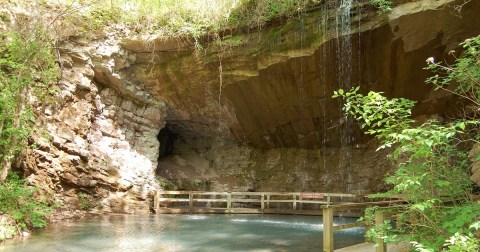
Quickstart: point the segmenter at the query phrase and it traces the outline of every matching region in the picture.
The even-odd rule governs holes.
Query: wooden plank
[[[333,223],[333,213],[334,209],[332,208],[324,208],[323,211],[323,251],[326,252],[333,252],[334,250],[334,239],[333,234],[334,236]]]
[[[307,194],[311,193],[318,194],[323,194],[324,196],[339,197],[364,197],[364,195],[352,194],[336,193],[332,193],[310,192],[304,192],[300,193],[296,192],[231,192],[232,195],[257,195],[259,196],[263,194],[264,195],[272,195],[279,196],[292,195],[294,194],[298,196],[302,194]],[[177,195],[185,194],[186,195],[192,193],[198,195],[225,195],[229,193],[227,192],[217,192],[195,191],[167,191],[160,190],[156,191],[160,194],[175,195]]]
[[[275,208],[271,208],[269,209],[264,209],[264,213],[267,214],[282,214],[289,215],[293,215],[296,213],[291,209],[281,209]]]
[[[311,193],[304,192],[306,193],[300,193],[300,199],[322,199],[324,198],[324,194],[322,193],[317,193],[309,192]]]
[[[260,196],[266,194],[263,192],[231,192],[232,197],[233,195],[237,196],[238,195],[253,196]]]
[[[193,199],[193,202],[228,202],[228,199]]]
[[[262,213],[261,209],[255,208],[232,208],[231,211],[231,213],[248,213],[255,214]]]
[[[231,198],[231,202],[243,202],[260,203],[261,201],[261,199],[237,199],[233,198],[232,200]]]
[[[168,195],[182,195],[182,194],[186,195],[190,194],[190,191],[158,191],[159,194]]]
[[[203,214],[224,214],[229,213],[227,208],[198,208],[196,207],[191,210],[192,213]]]
[[[289,199],[290,200],[275,200],[269,199],[271,200],[267,200],[267,202],[278,203],[293,203],[293,200]]]
[[[164,208],[162,207],[157,210],[157,213],[162,214],[181,214],[190,213],[190,209],[186,208]]]
[[[334,226],[333,229],[334,232],[337,231],[341,230],[346,229],[352,228],[365,226],[365,223],[363,222],[354,222],[356,223],[352,223],[340,225]]]
[[[373,202],[349,203],[339,203],[333,204],[333,203],[328,206],[321,206],[322,208],[331,207],[338,209],[352,209],[365,208],[371,206],[380,206],[384,205],[397,204],[404,203],[404,201],[402,200],[395,200],[391,201]]]
[[[195,191],[191,193],[194,195],[227,195],[230,193],[226,192],[195,192]]]
[[[299,193],[291,192],[263,192],[264,194],[274,196],[289,196],[293,194],[297,194]]]
[[[326,201],[309,200],[299,200],[296,202],[300,203],[305,204],[303,203],[310,204],[328,204],[328,202]]]
[[[189,200],[190,199],[182,198],[159,198],[158,201],[161,202],[188,202]]]
[[[363,195],[355,194],[350,194],[334,193],[324,193],[323,192],[324,196],[337,197],[343,197],[347,198],[358,197],[363,197]]]
[[[372,202],[350,202],[355,200],[348,202],[331,202],[331,198],[340,197],[349,199],[355,197],[364,199],[362,195],[334,193],[313,193],[311,194],[317,194],[310,197],[305,195],[307,193],[291,192],[215,192],[191,191],[164,191],[158,190],[154,195],[154,210],[159,213],[183,213],[187,212],[216,213],[227,213],[231,212],[244,213],[263,213],[290,214],[319,215],[322,210],[300,210],[297,205],[310,204],[315,204],[322,208],[333,208],[336,210],[348,210],[363,209],[369,206],[392,207],[399,206],[405,202],[402,200],[391,200]],[[195,209],[194,202],[227,202],[227,208],[223,208],[210,211]],[[259,203],[255,208],[248,208],[253,210],[246,210],[247,208],[240,208],[235,212],[232,206],[232,202],[245,203]],[[161,202],[167,203],[184,202],[189,202],[187,207],[167,208],[159,206]],[[270,202],[277,203],[292,203],[292,207],[283,206],[279,208],[270,209]],[[178,195],[183,198],[167,198],[166,195]],[[317,200],[311,197],[318,197],[323,194],[324,200]],[[307,198],[302,198],[302,194],[304,194]],[[213,199],[206,197],[211,195]],[[336,230],[342,227],[335,227]],[[185,194],[185,197],[180,196]],[[220,198],[215,196],[222,196]]]

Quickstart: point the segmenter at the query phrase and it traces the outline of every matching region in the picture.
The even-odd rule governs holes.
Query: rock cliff
[[[383,186],[381,181],[390,168],[384,152],[376,152],[376,143],[363,135],[355,124],[342,116],[340,101],[331,99],[333,90],[359,85],[364,90],[384,91],[388,96],[409,98],[419,102],[415,115],[447,114],[454,111],[457,102],[447,95],[434,93],[424,82],[429,73],[423,69],[427,57],[443,58],[463,40],[480,33],[480,1],[470,1],[459,11],[453,8],[464,1],[446,0],[419,0],[415,1],[397,1],[392,13],[382,14],[361,1],[350,7],[346,17],[334,2],[312,10],[297,18],[275,21],[260,29],[226,30],[219,35],[222,39],[205,36],[200,41],[201,49],[189,38],[166,39],[134,36],[119,26],[94,37],[78,36],[74,30],[59,46],[59,61],[62,70],[57,103],[38,107],[40,130],[30,140],[38,146],[25,151],[21,166],[30,181],[55,196],[68,208],[78,208],[82,201],[79,193],[88,193],[96,203],[92,206],[106,211],[129,212],[148,209],[150,192],[161,186],[179,189],[205,190],[322,191],[364,193],[380,190]],[[162,177],[159,184],[155,176]]]

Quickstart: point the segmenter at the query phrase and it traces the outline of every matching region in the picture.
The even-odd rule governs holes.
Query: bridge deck
[[[208,214],[212,213],[231,214],[288,214],[323,215],[323,240],[324,252],[334,252],[333,243],[334,232],[341,230],[366,225],[362,222],[342,225],[333,225],[333,215],[352,216],[357,217],[361,215],[364,209],[370,206],[378,206],[387,207],[402,204],[404,201],[398,198],[391,198],[374,201],[370,200],[363,195],[335,193],[301,192],[213,192],[191,191],[157,191],[154,198],[154,204],[153,208],[156,213],[172,213],[176,214],[187,213],[197,213]],[[386,247],[382,245],[382,240],[376,241],[381,245],[376,248],[376,252],[382,252],[386,251]],[[376,223],[383,222],[384,214],[380,212],[376,214]]]

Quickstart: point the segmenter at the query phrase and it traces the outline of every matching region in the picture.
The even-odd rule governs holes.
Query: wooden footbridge
[[[333,220],[333,216],[359,216],[363,214],[364,209],[370,206],[376,206],[387,207],[401,204],[405,201],[397,198],[391,198],[372,201],[363,195],[335,193],[301,192],[214,192],[192,191],[157,191],[154,197],[153,209],[157,213],[196,213],[207,214],[212,213],[231,214],[287,214],[310,215],[319,215],[323,216],[323,240],[324,252],[332,252],[334,248],[333,243],[335,231],[356,227],[365,226],[365,223],[359,222],[341,225],[334,225]],[[379,252],[387,251],[384,245],[380,239],[376,251]],[[376,223],[382,223],[384,216],[380,212],[376,214]]]

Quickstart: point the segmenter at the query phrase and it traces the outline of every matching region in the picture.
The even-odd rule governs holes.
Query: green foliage
[[[175,183],[170,180],[163,178],[159,176],[156,177],[156,178],[159,184],[160,188],[167,191],[175,190],[176,188]]]
[[[355,87],[347,92],[342,89],[334,92],[333,98],[342,97],[346,100],[342,109],[348,114],[354,117],[355,120],[362,122],[361,129],[368,128],[366,132],[368,134],[377,136],[380,140],[386,140],[390,138],[392,132],[398,132],[408,128],[414,121],[410,118],[412,109],[415,103],[407,99],[400,98],[388,99],[380,93],[370,91],[366,96],[358,93],[360,87]],[[387,141],[386,145],[391,145],[390,141]]]
[[[371,4],[377,7],[381,12],[386,13],[390,12],[392,9],[392,0],[369,0]]]
[[[309,7],[319,3],[322,1],[300,0],[262,0],[258,1],[248,0],[243,0],[237,8],[233,10],[228,20],[228,25],[238,27],[247,26],[261,26],[275,18],[284,17],[292,17],[304,11]]]
[[[467,99],[476,106],[480,106],[480,36],[466,40],[462,45],[464,52],[461,58],[455,58],[455,63],[450,65],[439,62],[437,63],[432,57],[427,60],[428,65],[425,69],[429,70],[435,73],[435,75],[427,79],[427,83],[435,85],[436,89],[442,89],[450,92],[454,92],[447,87],[453,83],[457,85],[454,91],[455,94]],[[454,51],[452,51],[450,55],[454,56]]]
[[[83,210],[87,211],[92,209],[98,206],[98,203],[92,195],[84,193],[85,192],[80,192],[77,194],[79,201],[80,199],[80,209]]]
[[[446,239],[457,232],[467,232],[461,228],[473,221],[473,217],[480,215],[480,207],[473,205],[469,205],[466,196],[471,191],[471,183],[468,179],[466,153],[456,149],[457,140],[455,136],[462,133],[467,126],[476,122],[470,121],[459,121],[444,125],[432,120],[418,126],[413,126],[414,121],[409,116],[414,103],[405,99],[388,99],[380,94],[372,91],[365,96],[358,93],[359,88],[354,88],[347,92],[340,90],[335,92],[334,97],[342,97],[346,100],[343,110],[362,123],[361,127],[367,129],[366,133],[374,135],[383,142],[382,147],[393,147],[392,157],[399,165],[392,175],[384,180],[393,187],[387,192],[371,196],[378,197],[401,195],[409,204],[399,209],[399,220],[407,224],[401,229],[392,229],[390,223],[378,225],[367,234],[371,237],[380,237],[387,242],[392,242],[398,239],[419,242],[428,248],[440,247]],[[457,206],[449,206],[452,201],[461,203]],[[461,218],[452,218],[452,216],[461,216]]]
[[[479,240],[474,237],[471,233],[468,235],[464,235],[457,232],[447,240],[444,246],[447,247],[447,251],[454,252],[478,252],[480,249],[480,244]]]
[[[24,228],[29,226],[37,228],[40,227],[45,227],[47,224],[45,217],[47,215],[53,210],[54,206],[49,206],[45,199],[36,195],[37,188],[26,186],[24,180],[20,179],[16,173],[11,173],[5,183],[0,186],[0,213],[9,215],[16,222],[18,226]]]
[[[317,5],[323,2],[318,0],[192,0],[165,0],[161,1],[139,0],[70,0],[65,4],[59,4],[64,8],[79,10],[76,15],[71,16],[71,22],[83,21],[83,26],[86,30],[90,31],[116,24],[123,24],[142,34],[154,34],[166,37],[179,36],[193,36],[197,41],[201,37],[210,33],[218,33],[222,30],[256,26],[260,27],[271,20],[278,17],[292,17],[302,12],[311,6]]]
[[[0,178],[0,184],[5,178],[12,159],[24,145],[24,141],[31,131],[31,125],[35,118],[31,108],[31,100],[39,101],[51,91],[48,85],[54,81],[58,74],[49,38],[40,27],[27,34],[16,31],[6,34],[0,34],[0,144],[0,170],[2,170],[2,175]]]
[[[368,234],[371,238],[380,238],[387,242],[400,241],[414,242],[416,251],[438,251],[444,247],[450,251],[477,251],[479,242],[473,234],[473,228],[478,226],[475,221],[480,215],[480,208],[477,203],[472,203],[468,197],[472,189],[472,183],[469,179],[469,164],[467,160],[467,152],[462,149],[463,142],[462,138],[478,138],[478,135],[466,135],[469,128],[476,128],[478,120],[475,115],[447,123],[430,120],[417,126],[410,117],[414,102],[399,98],[389,99],[376,92],[370,92],[366,95],[358,94],[359,88],[353,88],[347,92],[341,89],[335,92],[333,97],[341,97],[345,100],[344,111],[359,121],[368,134],[376,136],[382,143],[382,147],[393,147],[392,157],[398,165],[396,171],[384,180],[393,187],[387,192],[374,195],[371,197],[401,196],[409,203],[396,209],[401,228],[393,229],[389,223],[375,226]],[[463,43],[465,54],[450,66],[443,66],[430,59],[428,69],[435,71],[436,75],[426,81],[439,88],[446,89],[452,83],[457,84],[455,93],[469,100],[478,108],[480,75],[479,58],[480,40],[475,38]],[[372,220],[372,216],[364,218]]]

